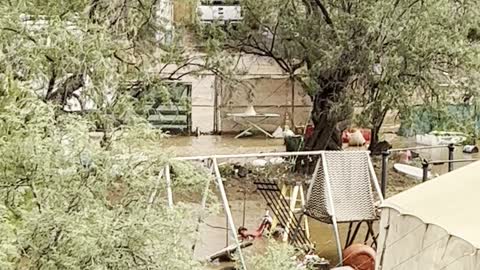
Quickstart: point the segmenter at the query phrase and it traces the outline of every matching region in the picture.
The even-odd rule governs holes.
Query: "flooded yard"
[[[278,152],[285,151],[285,147],[283,144],[283,139],[268,139],[264,137],[255,137],[236,139],[232,136],[216,136],[206,135],[208,136],[190,137],[179,136],[177,137],[171,137],[165,140],[162,144],[168,149],[173,151],[178,156],[210,155],[217,154],[237,154],[248,153],[271,152]]]
[[[198,137],[171,137],[164,140],[159,146],[164,147],[178,156],[189,156],[202,155],[256,153],[267,152],[285,152],[285,147],[282,140],[259,137],[236,139],[231,136],[202,136]],[[225,187],[236,226],[244,226],[251,230],[257,228],[268,206],[264,200],[251,184],[245,183],[239,180],[232,181],[226,177]],[[228,228],[225,214],[221,211],[216,215],[209,216],[200,228],[201,238],[195,251],[195,257],[202,260],[213,253],[235,242],[228,233]],[[315,244],[318,255],[331,261],[334,266],[338,261],[332,226],[309,219],[311,241]],[[390,196],[421,183],[420,181],[413,180],[393,171],[392,166],[395,161],[393,158],[389,163],[388,189],[386,193]],[[448,160],[448,149],[446,148],[417,151],[420,157],[430,160]],[[393,136],[390,140],[395,148],[415,147],[415,142],[409,139]],[[454,159],[463,159],[480,158],[478,154],[464,154],[461,147],[457,147],[454,153]],[[440,175],[447,172],[447,164],[432,166],[432,173]],[[344,244],[348,228],[348,224],[340,224],[340,234]],[[367,226],[363,226],[357,236],[356,242],[363,242]],[[380,176],[380,161],[377,157],[374,161],[375,168]],[[212,269],[220,269],[228,264],[212,265]],[[248,194],[243,202],[243,189],[247,186]],[[421,167],[419,158],[410,165]],[[458,168],[469,163],[456,163],[453,168]],[[357,150],[363,148],[351,147],[346,147],[346,150]],[[246,252],[254,252],[254,247],[246,248]]]

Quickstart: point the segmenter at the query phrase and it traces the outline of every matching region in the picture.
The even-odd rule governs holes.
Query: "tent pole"
[[[339,234],[338,226],[335,213],[335,209],[333,200],[332,195],[329,177],[328,169],[325,156],[325,153],[322,153],[321,155],[324,174],[326,187],[327,189],[329,203],[331,207],[331,216],[334,229],[334,231],[336,242],[337,250],[339,258],[339,265],[342,266],[343,264],[342,246]]]
[[[377,177],[372,163],[371,160],[368,155],[368,152],[366,153],[367,157],[367,161],[369,168],[373,185],[379,197],[380,203],[383,203],[384,198],[385,194],[384,195],[379,185]]]
[[[170,169],[170,165],[166,163],[165,168],[165,177],[166,181],[167,191],[168,204],[169,208],[173,208],[173,197],[171,185]]]
[[[237,236],[237,233],[233,219],[226,195],[226,193],[223,184],[221,175],[218,166],[217,159],[218,158],[214,157],[212,158],[213,162],[214,170],[216,179],[221,196],[224,208],[227,218],[228,223],[236,243],[238,252],[243,269],[243,270],[247,270],[247,269],[241,248],[241,246]]]
[[[207,201],[208,199],[208,193],[210,185],[212,175],[213,171],[213,166],[210,166],[209,172],[210,172],[209,177],[208,177],[206,182],[204,191],[201,202],[202,212],[198,218],[196,228],[195,230],[197,234],[198,233],[200,229],[200,225],[204,218],[204,214],[203,211],[205,210]],[[193,246],[192,244],[192,252],[195,252],[195,249],[197,242],[195,239]]]

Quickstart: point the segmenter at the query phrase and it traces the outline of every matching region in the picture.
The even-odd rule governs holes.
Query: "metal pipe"
[[[283,157],[298,156],[321,155],[327,151],[310,151],[288,152],[283,152],[261,153],[242,154],[220,155],[201,156],[181,157],[174,158],[172,159],[182,161],[197,160],[204,160],[216,158],[215,159],[238,158],[247,158],[270,157]],[[355,153],[361,152],[362,153],[369,151],[349,151]]]
[[[420,150],[435,149],[448,147],[445,145],[438,145],[436,146],[427,146],[413,147],[401,148],[391,149],[388,151],[393,152],[403,151],[412,150]]]
[[[428,171],[429,163],[428,161],[424,159],[422,162],[422,166],[423,172],[422,182],[424,182],[428,180]]]
[[[343,267],[343,258],[342,249],[338,226],[335,213],[335,209],[332,194],[329,177],[328,169],[326,159],[324,154],[322,154],[322,163],[324,170],[324,176],[328,197],[329,202],[331,206],[331,216],[334,229],[334,231],[339,259],[339,265]]]
[[[454,144],[449,144],[448,147],[449,150],[448,155],[448,160],[451,161],[454,159],[454,152],[455,148]],[[453,171],[454,167],[453,169],[453,162],[449,162],[448,165],[448,172],[449,172]]]
[[[244,186],[243,191],[243,211],[242,224],[243,228],[245,226],[246,212],[246,190]]]
[[[225,247],[228,247],[229,245],[229,229],[228,220],[228,216],[226,216],[225,224],[226,227],[225,234],[226,232],[225,237]]]
[[[380,203],[383,203],[384,198],[380,187],[378,181],[375,170],[372,163],[371,159],[367,158],[367,161],[369,169],[371,176],[371,184],[373,184],[373,186],[378,195]]]
[[[237,232],[235,226],[230,208],[228,204],[228,200],[226,194],[223,184],[223,182],[218,166],[217,160],[215,157],[212,159],[217,183],[220,193],[227,218],[227,222],[230,226],[233,237],[234,237],[238,252],[241,263],[242,266],[244,270],[247,270],[243,254],[241,247],[241,245],[237,236]]]
[[[291,87],[292,102],[291,107],[291,119],[292,128],[295,129],[295,123],[294,119],[295,115],[295,81],[293,77],[290,77]],[[306,130],[306,127],[305,128]]]
[[[204,217],[204,215],[203,211],[205,210],[207,202],[211,179],[213,171],[213,167],[211,165],[209,171],[211,172],[210,173],[205,184],[205,187],[204,192],[202,198],[201,205],[202,213],[200,213],[200,214],[197,221],[195,232],[198,233],[200,229],[200,225],[203,221]],[[196,247],[197,241],[195,240],[193,245],[192,246],[192,252],[194,252]],[[228,228],[226,231],[228,232]]]
[[[388,158],[390,154],[389,150],[382,152],[382,163],[381,182],[381,191],[384,198],[386,198],[386,192],[388,177]]]
[[[345,248],[347,248],[349,246],[350,238],[352,228],[353,222],[350,222],[349,225],[348,232],[347,234]]]
[[[472,162],[479,161],[480,159],[459,159],[455,160],[437,160],[429,161],[430,164],[435,165],[441,165],[447,163],[457,163],[468,162]]]
[[[170,165],[166,163],[165,168],[165,177],[166,181],[167,191],[168,204],[169,208],[173,208],[173,195],[171,185],[170,169]]]

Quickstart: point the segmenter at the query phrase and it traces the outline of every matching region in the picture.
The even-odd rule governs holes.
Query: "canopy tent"
[[[480,219],[477,208],[480,204],[480,162],[476,162],[405,191],[384,201],[382,207],[376,264],[378,270],[395,269],[413,270],[418,269],[467,270],[480,269]]]

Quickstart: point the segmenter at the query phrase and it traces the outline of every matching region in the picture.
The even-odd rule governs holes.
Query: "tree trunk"
[[[66,105],[69,98],[73,97],[74,92],[79,89],[85,85],[84,77],[83,74],[75,74],[70,76],[54,91],[51,89],[49,89],[46,99],[55,103],[59,105],[63,108]]]
[[[314,131],[311,137],[306,140],[305,150],[309,151],[312,150],[341,150],[341,131],[337,127],[337,122],[333,119],[329,119],[325,116],[323,116],[319,119],[311,118],[314,125]],[[327,110],[324,114],[328,114]]]
[[[371,133],[370,144],[368,150],[370,151],[374,151],[372,150],[376,148],[375,147],[379,142],[379,130],[380,128],[376,126],[375,126],[371,129]]]
[[[331,73],[332,75],[320,78],[318,84],[322,87],[313,98],[313,108],[311,118],[314,125],[314,131],[311,137],[308,138],[305,145],[305,150],[342,150],[342,132],[349,126],[351,117],[353,113],[353,108],[346,97],[346,88],[349,77],[349,73],[341,70],[337,70]]]
[[[391,145],[379,142],[379,134],[387,113],[388,113],[389,108],[388,106],[380,110],[378,110],[374,112],[371,122],[372,122],[371,136],[370,143],[368,150],[373,154],[371,155],[378,155],[382,152],[388,149],[384,149],[387,147],[391,147]]]

